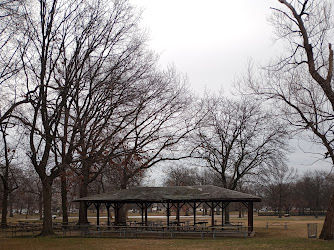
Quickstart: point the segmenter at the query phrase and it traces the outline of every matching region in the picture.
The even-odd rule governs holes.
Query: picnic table
[[[238,225],[217,225],[213,226],[210,226],[209,229],[213,230],[211,231],[218,230],[231,230],[236,231],[247,230],[248,228],[248,226]]]
[[[266,229],[269,229],[269,227],[274,226],[283,226],[286,231],[288,229],[288,225],[287,222],[267,222],[266,225]]]
[[[201,231],[206,230],[208,222],[206,221],[200,221],[195,223],[194,224],[194,230],[196,230],[199,226],[199,229],[203,230]]]

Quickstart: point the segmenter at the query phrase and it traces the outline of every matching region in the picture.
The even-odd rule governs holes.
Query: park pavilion
[[[159,225],[164,232],[176,227],[178,232],[191,231],[196,231],[196,225],[202,222],[196,221],[196,209],[204,204],[211,209],[211,226],[204,228],[209,232],[215,231],[226,232],[233,227],[239,231],[241,226],[230,224],[232,223],[224,221],[224,214],[223,212],[227,205],[233,202],[241,202],[248,210],[248,225],[243,227],[249,236],[254,234],[253,217],[253,203],[262,201],[259,197],[244,193],[215,186],[211,185],[203,185],[201,186],[183,186],[161,187],[138,187],[114,191],[109,193],[105,193],[76,199],[75,202],[85,202],[87,209],[90,205],[94,205],[97,211],[97,216],[96,225],[100,226],[100,209],[101,205],[105,205],[107,212],[107,227],[111,229],[122,225],[112,225],[110,219],[110,208],[114,208],[115,221],[117,221],[119,211],[124,204],[135,204],[141,209],[141,220],[140,225],[147,230],[149,226],[148,215],[148,208],[154,204],[159,204],[165,207],[166,211],[166,215],[164,225],[160,224],[153,228],[159,232]],[[192,223],[188,223],[187,227],[183,226],[180,220],[180,209],[186,204],[191,207],[193,212]],[[222,222],[219,226],[215,224],[215,211],[221,210]],[[176,210],[176,220],[171,222],[171,209]],[[131,228],[128,223],[122,226],[122,230],[126,228]],[[152,224],[149,230],[152,230]],[[202,226],[201,231],[204,231]]]

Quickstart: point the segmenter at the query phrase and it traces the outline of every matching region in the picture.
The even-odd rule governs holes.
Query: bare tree
[[[106,1],[55,1],[42,0],[38,3],[32,2],[26,5],[25,22],[21,25],[25,35],[21,40],[29,42],[22,56],[28,90],[33,90],[30,96],[30,108],[25,109],[32,115],[20,117],[21,121],[30,129],[30,159],[42,182],[43,188],[43,201],[44,207],[43,228],[42,235],[52,234],[51,206],[51,187],[54,180],[72,160],[74,138],[83,131],[75,119],[68,128],[69,109],[75,107],[82,117],[87,115],[88,125],[93,126],[88,120],[89,114],[82,112],[86,108],[85,101],[91,103],[96,96],[92,91],[98,85],[105,85],[106,79],[112,80],[112,74],[120,70],[117,59],[122,58],[122,64],[126,64],[127,54],[123,52],[127,44],[121,43],[128,33],[129,26],[133,27],[136,19],[129,10],[127,1],[117,1],[110,3]],[[105,109],[98,110],[98,108],[107,107],[106,95],[101,94],[97,97],[105,98],[104,104],[95,102],[95,111],[102,114]],[[117,63],[110,66],[108,71],[101,71],[106,64],[111,64],[115,59]],[[123,23],[131,19],[131,25]],[[101,124],[104,117],[99,116]],[[75,99],[75,95],[84,95]],[[35,10],[39,4],[39,12]],[[113,66],[117,67],[113,70],[110,69]],[[100,87],[99,92],[103,91]]]
[[[138,16],[126,0],[122,1],[81,1],[74,0],[68,1],[44,0],[24,4],[24,21],[19,27],[23,34],[19,41],[26,46],[20,52],[26,84],[29,94],[30,106],[22,109],[21,114],[16,116],[26,125],[29,130],[30,151],[29,156],[33,165],[41,180],[43,188],[43,228],[42,235],[52,235],[51,204],[51,189],[53,181],[62,173],[64,206],[66,203],[66,169],[72,164],[74,170],[76,166],[83,166],[81,175],[86,177],[85,184],[94,181],[108,162],[102,158],[108,159],[113,153],[112,139],[133,120],[132,114],[140,109],[132,100],[141,93],[140,88],[137,82],[144,79],[155,63],[155,56],[145,50],[145,40],[142,33],[137,29]],[[35,10],[39,5],[39,11]],[[68,210],[63,207],[63,211]]]
[[[46,43],[52,44],[54,36],[61,42],[59,47],[55,45],[43,54],[53,55],[49,62],[45,60],[45,78],[46,82],[37,86],[41,96],[35,94],[34,105],[36,113],[34,123],[25,118],[23,122],[32,128],[31,137],[38,137],[44,149],[35,145],[36,139],[31,143],[32,151],[40,150],[31,156],[46,153],[44,159],[53,159],[54,167],[50,161],[41,171],[52,169],[49,183],[61,173],[63,185],[63,204],[66,204],[66,168],[70,167],[81,178],[80,197],[88,196],[88,185],[97,179],[105,167],[115,167],[119,164],[114,159],[129,170],[129,166],[136,166],[124,176],[124,183],[162,160],[175,159],[170,147],[181,141],[189,131],[189,121],[182,122],[179,116],[189,103],[188,96],[184,95],[187,90],[173,69],[162,73],[156,70],[157,57],[146,49],[145,36],[137,29],[138,17],[126,1],[115,1],[110,8],[105,0],[85,5],[84,0],[78,8],[73,1],[73,5],[61,5],[55,12],[52,7],[50,13],[50,29],[58,27],[54,24],[67,25],[62,34],[58,28]],[[81,204],[79,223],[87,223],[86,206]],[[64,6],[73,7],[68,9],[69,13],[64,20],[61,15]],[[133,164],[135,158],[141,158],[141,164]],[[170,151],[170,155],[162,154],[166,149]],[[36,128],[42,123],[43,131]],[[82,12],[75,12],[79,8]],[[68,210],[64,206],[62,211]]]
[[[221,181],[217,176],[215,172],[208,168],[202,168],[190,166],[183,162],[182,165],[178,165],[167,169],[165,171],[166,178],[165,176],[164,185],[167,186],[176,186],[197,185],[210,185],[221,186]]]
[[[296,180],[297,176],[296,170],[292,168],[289,168],[285,165],[280,165],[276,164],[271,166],[262,173],[264,174],[259,175],[259,183],[263,191],[264,198],[273,209],[278,212],[279,219],[282,217],[282,211],[285,207],[285,213],[289,213],[290,208],[292,204],[291,200],[292,190]]]
[[[12,161],[16,151],[16,146],[12,144],[15,140],[10,131],[15,125],[11,119],[13,113],[17,107],[28,102],[28,96],[24,90],[24,86],[25,82],[21,79],[23,66],[21,58],[21,53],[25,48],[25,44],[20,41],[21,31],[19,28],[19,23],[24,19],[24,7],[23,9],[24,0],[9,0],[0,2],[0,115],[1,137],[1,171],[0,175],[3,185],[3,191],[1,227],[5,227],[7,223],[8,199],[11,194],[18,186],[12,174]]]
[[[183,80],[172,68],[162,72],[157,70],[157,56],[147,50],[145,36],[138,28],[139,16],[126,0],[105,1],[73,0],[43,0],[39,1],[20,1],[18,5],[22,10],[21,23],[17,25],[19,36],[15,39],[20,46],[18,51],[20,67],[10,72],[13,76],[19,71],[19,80],[25,80],[24,102],[30,101],[14,114],[27,128],[30,148],[28,154],[32,164],[41,181],[43,196],[43,230],[41,235],[53,235],[51,214],[52,194],[52,183],[61,174],[63,201],[63,222],[67,221],[66,211],[67,191],[67,174],[75,172],[81,178],[80,189],[80,197],[88,195],[88,185],[96,180],[105,168],[123,167],[129,170],[124,177],[124,184],[139,175],[146,169],[162,161],[179,159],[185,157],[175,145],[181,142],[194,127],[190,116],[182,117],[191,100]],[[86,207],[80,209],[80,222],[87,222]]]
[[[29,156],[33,166],[42,182],[43,198],[43,229],[40,235],[53,235],[51,206],[52,198],[52,183],[62,170],[63,165],[55,165],[49,160],[52,155],[53,142],[57,135],[57,130],[60,124],[61,117],[66,101],[61,92],[67,92],[68,88],[60,89],[58,84],[54,77],[57,72],[56,70],[65,47],[71,46],[76,41],[70,40],[69,34],[71,29],[71,24],[76,23],[79,16],[76,11],[81,8],[74,0],[66,3],[63,1],[50,1],[44,0],[38,2],[31,2],[25,6],[26,12],[25,21],[22,25],[26,32],[26,36],[22,39],[29,41],[26,51],[22,56],[24,63],[24,71],[27,78],[28,88],[36,90],[30,97],[30,109],[26,110],[29,116],[24,116],[20,119],[26,125],[29,130],[29,137],[30,149]],[[39,5],[39,14],[35,13],[35,8]]]
[[[126,139],[125,143],[115,151],[115,156],[118,161],[116,164],[110,163],[118,168],[123,169],[123,183],[121,188],[127,188],[127,183],[131,178],[135,177],[154,165],[164,161],[174,161],[189,157],[187,153],[181,151],[179,145],[183,143],[187,135],[196,127],[196,123],[193,118],[193,114],[189,115],[188,111],[188,107],[193,100],[187,89],[183,80],[172,68],[164,72],[160,72],[156,71],[147,82],[145,86],[141,86],[142,91],[135,106],[140,107],[136,111],[131,122],[127,126],[123,134],[127,135],[121,139]]]
[[[230,189],[235,190],[243,179],[248,176],[260,173],[260,170],[268,164],[274,159],[278,162],[284,162],[284,152],[287,148],[286,140],[287,136],[285,128],[268,112],[261,109],[260,103],[250,99],[245,98],[238,100],[224,98],[220,92],[220,96],[207,96],[200,105],[205,107],[206,118],[202,120],[194,137],[192,155],[195,158],[203,160],[203,165],[209,168],[216,176],[219,181],[219,186]],[[226,206],[225,215],[225,220],[229,222],[229,208]]]
[[[261,105],[254,100],[247,99],[235,100],[230,100],[221,96],[216,97],[212,96],[206,98],[202,105],[205,106],[208,113],[206,119],[204,119],[195,134],[192,156],[203,160],[203,164],[210,168],[218,177],[223,187],[234,190],[245,176],[259,173],[260,169],[268,164],[274,159],[279,162],[284,160],[284,153],[287,148],[286,140],[287,134],[283,126],[273,117],[268,112],[261,109]]]
[[[171,168],[166,171],[166,178],[164,181],[164,185],[167,186],[184,186],[199,185],[200,178],[200,174],[197,169],[191,168],[184,166],[178,166]]]
[[[23,64],[20,56],[21,52],[25,50],[25,44],[20,41],[21,31],[18,27],[22,20],[24,15],[23,4],[26,0],[10,0],[0,2],[0,91],[1,104],[0,107],[0,124],[4,123],[10,118],[13,111],[19,106],[28,102],[27,94],[24,90],[25,83],[21,78]]]
[[[79,58],[87,55],[86,51],[79,51],[73,60],[84,65],[84,70],[80,69],[79,75],[75,74],[73,90],[70,97],[73,101],[70,106],[67,121],[71,135],[67,134],[66,149],[70,159],[75,163],[72,168],[82,179],[80,186],[80,197],[88,196],[88,185],[94,181],[108,164],[115,153],[115,149],[121,146],[129,135],[125,130],[133,120],[135,114],[141,107],[136,102],[143,92],[141,82],[147,77],[156,61],[155,57],[145,49],[145,39],[140,36],[136,25],[137,17],[131,15],[131,8],[123,3],[119,3],[110,18],[116,26],[109,26],[111,20],[107,19],[105,29],[95,30],[89,30],[88,39],[95,37],[97,32],[106,37],[106,40],[99,44],[100,49],[107,49],[100,57],[93,54],[84,61]],[[87,223],[87,209],[84,203],[80,203],[79,223]],[[100,25],[101,21],[96,19],[96,25]],[[92,49],[87,47],[88,52]]]
[[[126,126],[127,118],[133,111],[127,103],[132,101],[133,95],[138,89],[134,88],[134,83],[142,77],[146,77],[146,71],[150,71],[150,65],[155,63],[155,57],[145,51],[145,37],[139,30],[137,26],[139,16],[134,11],[127,1],[116,1],[112,3],[105,1],[98,1],[94,4],[88,4],[84,5],[73,25],[70,36],[75,42],[70,46],[64,47],[59,59],[61,63],[57,65],[55,80],[62,91],[61,99],[65,101],[53,150],[56,165],[62,166],[61,178],[62,182],[63,216],[63,221],[67,223],[66,208],[67,199],[66,180],[66,169],[72,164],[72,169],[83,178],[81,196],[86,196],[88,184],[94,181],[107,163],[108,155],[112,154],[112,145],[108,150],[107,146],[115,135]],[[81,219],[84,212],[80,212],[80,223],[87,223],[87,219]],[[86,211],[83,203],[81,211]],[[105,158],[104,162],[100,161]]]
[[[1,227],[6,227],[7,225],[8,201],[10,194],[15,190],[19,188],[19,182],[18,180],[20,175],[15,170],[18,166],[17,162],[15,162],[17,155],[18,145],[21,144],[23,134],[16,125],[12,123],[10,119],[7,119],[6,123],[1,124],[0,127],[1,140],[0,145],[0,178],[2,182],[3,186],[2,201],[2,210]]]
[[[31,168],[22,170],[22,166],[20,169],[14,169],[16,170],[15,174],[19,177],[19,188],[15,191],[14,195],[15,197],[15,201],[14,208],[19,209],[21,214],[25,211],[26,219],[30,215],[34,215],[37,210],[39,214],[39,218],[42,222],[43,218],[43,214],[42,210],[43,204],[42,197],[43,195],[41,182],[36,172]]]
[[[272,101],[280,112],[285,115],[286,120],[299,131],[310,131],[310,140],[323,146],[325,151],[321,158],[328,159],[334,164],[333,137],[333,128],[334,94],[332,86],[333,82],[333,51],[332,46],[328,41],[332,38],[333,24],[332,4],[328,1],[308,0],[299,1],[295,0],[291,1],[279,0],[281,7],[273,8],[274,12],[271,21],[276,31],[278,39],[282,39],[287,42],[286,53],[278,62],[269,66],[263,78],[257,79],[253,77],[249,77],[248,84],[254,92]],[[329,240],[334,238],[334,192],[330,204],[320,238]]]
[[[191,119],[184,121],[184,114],[190,101],[182,80],[171,70],[167,72],[157,72],[155,65],[151,65],[152,59],[146,62],[145,72],[138,74],[142,70],[138,69],[132,75],[130,70],[126,73],[132,78],[127,80],[117,87],[117,82],[113,80],[113,88],[99,93],[104,95],[112,90],[109,97],[112,102],[109,106],[107,102],[101,103],[100,114],[91,115],[88,111],[80,121],[80,134],[78,138],[78,163],[74,169],[83,179],[80,196],[87,196],[88,185],[94,181],[106,167],[114,169],[122,175],[120,188],[127,188],[129,183],[135,178],[143,174],[145,170],[162,161],[179,159],[186,156],[176,149],[175,145],[181,142],[192,129],[194,125]],[[80,210],[84,215],[85,206]],[[91,112],[99,106],[95,105]],[[110,113],[107,119],[105,118],[109,111]],[[140,65],[145,65],[146,60]],[[85,223],[84,219],[79,223]]]
[[[330,173],[325,171],[321,171],[315,170],[317,171],[309,171],[305,172],[303,176],[297,181],[295,191],[295,199],[298,203],[295,205],[302,204],[301,210],[305,210],[305,208],[310,208],[312,213],[317,218],[320,211],[324,211],[327,209],[329,201],[328,200],[328,193],[332,193],[332,185],[330,181],[331,177]]]

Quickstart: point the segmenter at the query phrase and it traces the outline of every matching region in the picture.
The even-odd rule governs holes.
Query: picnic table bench
[[[269,227],[276,226],[283,226],[286,231],[288,229],[288,225],[287,222],[267,222],[266,225],[266,229],[269,229]]]

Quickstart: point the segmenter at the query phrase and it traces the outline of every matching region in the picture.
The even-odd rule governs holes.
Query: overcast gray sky
[[[270,14],[270,6],[276,5],[276,1],[272,0],[208,0],[204,1],[194,0],[131,0],[134,5],[144,9],[142,26],[148,28],[150,35],[150,47],[162,56],[160,61],[163,66],[173,62],[178,70],[187,74],[192,87],[196,91],[200,93],[206,88],[211,90],[224,89],[228,89],[235,76],[241,73],[244,69],[248,60],[252,58],[256,61],[264,61],[276,52],[272,37],[271,28],[266,19]]]
[[[144,10],[141,26],[149,30],[149,47],[161,55],[160,60],[161,66],[166,66],[173,63],[179,71],[187,75],[192,89],[200,95],[205,89],[213,91],[222,89],[228,92],[235,77],[243,73],[249,60],[253,60],[257,63],[265,65],[269,59],[280,53],[280,46],[274,43],[274,36],[270,25],[267,20],[271,13],[270,7],[279,6],[278,0],[155,0],[130,0],[137,8]],[[305,152],[320,152],[318,147],[300,140],[296,140],[291,143],[296,148],[296,152],[289,155],[290,165],[300,170],[319,168],[330,170],[329,164],[317,161],[319,155],[315,155]]]

